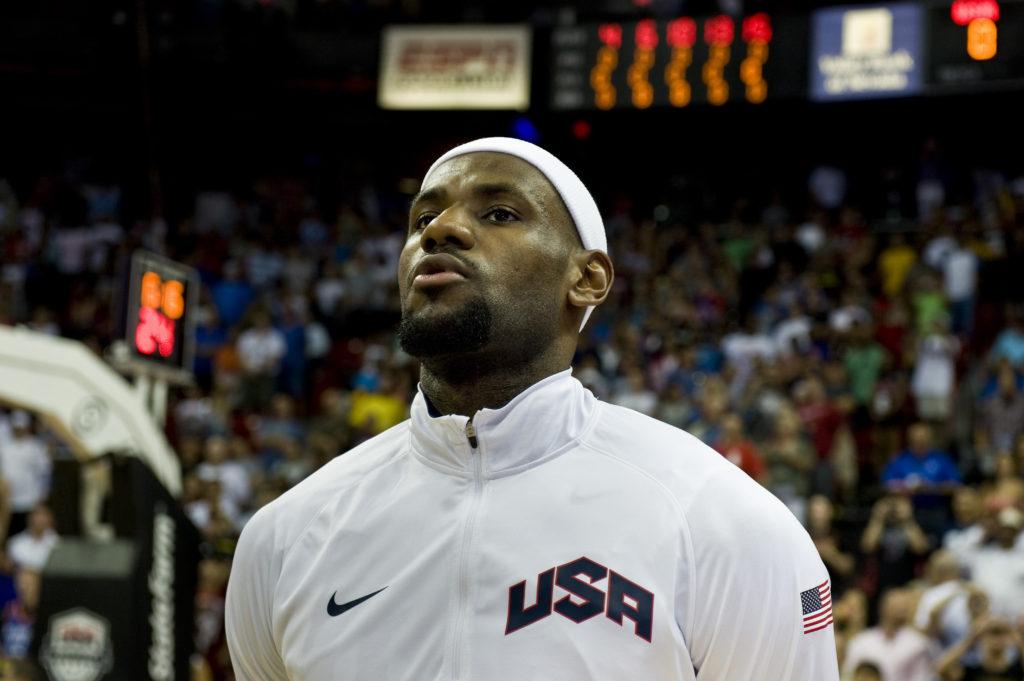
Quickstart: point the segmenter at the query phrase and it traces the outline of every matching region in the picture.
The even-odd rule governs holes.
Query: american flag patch
[[[832,599],[829,579],[821,584],[811,589],[801,592],[800,596],[802,605],[803,621],[803,633],[808,634],[825,628],[833,622],[832,609]]]

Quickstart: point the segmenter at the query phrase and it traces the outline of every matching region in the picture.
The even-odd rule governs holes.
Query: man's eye
[[[432,214],[427,213],[422,215],[415,221],[414,226],[415,230],[421,230],[425,228],[436,216]]]
[[[486,213],[484,217],[499,223],[505,223],[514,221],[518,219],[516,215],[507,209],[499,208],[493,208]]]

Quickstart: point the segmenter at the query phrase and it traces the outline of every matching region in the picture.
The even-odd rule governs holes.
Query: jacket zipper
[[[458,594],[455,629],[453,639],[452,662],[452,680],[459,681],[461,673],[462,633],[469,609],[468,596],[469,585],[468,564],[468,555],[475,525],[476,515],[481,499],[483,486],[482,471],[482,459],[478,450],[479,442],[471,417],[467,422],[465,430],[473,461],[473,489],[464,530],[458,570]]]

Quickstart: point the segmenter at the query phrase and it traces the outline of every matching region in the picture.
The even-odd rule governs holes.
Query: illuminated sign
[[[912,95],[922,90],[923,58],[922,44],[924,16],[920,5],[907,3],[870,7],[847,7],[818,10],[813,15],[813,37],[811,53],[811,98],[817,100],[854,99]]]
[[[191,296],[198,295],[197,275],[193,269],[151,253],[140,251],[133,255],[129,286],[129,306],[126,317],[126,340],[132,357],[152,365],[157,365],[175,370],[191,370],[193,337]]]

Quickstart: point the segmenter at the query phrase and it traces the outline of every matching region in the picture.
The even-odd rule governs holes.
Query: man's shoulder
[[[319,512],[340,492],[357,484],[376,469],[386,465],[404,452],[408,441],[409,421],[404,421],[335,458],[258,511],[245,526],[243,534],[252,538],[248,541],[270,541],[279,549],[290,544]]]
[[[778,499],[740,469],[709,446],[685,431],[626,408],[602,402],[598,423],[585,442],[585,446],[614,458],[643,475],[673,496],[690,526],[707,525],[713,517],[717,523],[733,525],[759,525],[774,536],[779,532],[807,535],[791,513]]]

